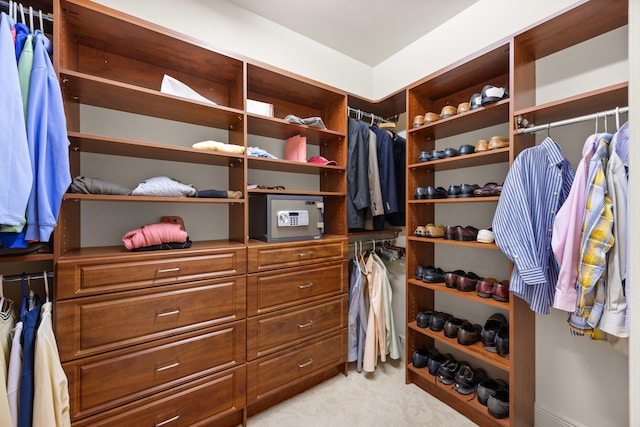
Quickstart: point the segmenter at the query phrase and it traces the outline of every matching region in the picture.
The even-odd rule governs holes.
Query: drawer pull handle
[[[177,367],[180,365],[180,362],[174,362],[174,363],[164,366],[156,368],[156,372],[160,372]]]
[[[313,359],[311,357],[308,361],[303,363],[299,364],[298,365],[299,368],[303,368],[312,364],[313,363]]]
[[[180,309],[176,309],[176,310],[159,313],[156,313],[156,317],[165,317],[174,315],[178,315],[180,313]]]
[[[163,273],[176,272],[180,271],[180,267],[174,267],[176,268],[159,269],[158,268],[157,273]]]
[[[175,416],[171,418],[164,421],[159,422],[155,422],[154,425],[156,427],[161,427],[178,420],[180,417],[180,413],[178,412],[179,413]]]
[[[314,254],[314,252],[312,251],[308,251],[310,252],[300,253],[297,255],[300,257],[313,256]]]
[[[298,288],[301,289],[305,289],[310,288],[314,286],[314,284],[313,282],[309,282],[309,283],[302,285],[298,285]]]
[[[311,319],[309,322],[302,324],[298,324],[297,326],[301,329],[309,327],[313,325],[313,321]]]

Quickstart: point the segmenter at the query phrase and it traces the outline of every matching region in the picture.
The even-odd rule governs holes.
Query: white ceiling
[[[226,0],[231,3],[283,26],[366,64],[373,67],[453,17],[478,0],[290,0]]]

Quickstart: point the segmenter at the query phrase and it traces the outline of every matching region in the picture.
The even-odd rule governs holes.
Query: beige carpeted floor
[[[375,372],[367,374],[356,372],[354,364],[350,364],[348,376],[339,375],[307,391],[266,410],[248,419],[248,427],[406,427],[474,427],[478,426],[459,413],[422,390],[413,384],[405,384],[404,362],[395,361],[391,363],[379,363]]]

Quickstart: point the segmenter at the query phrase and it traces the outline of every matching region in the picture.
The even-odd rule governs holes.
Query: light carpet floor
[[[348,376],[339,375],[328,380],[317,386],[249,418],[247,423],[249,427],[356,427],[360,426],[375,427],[478,427],[473,422],[413,384],[405,384],[405,375],[404,362],[379,363],[375,373],[357,373],[354,364],[349,364]]]

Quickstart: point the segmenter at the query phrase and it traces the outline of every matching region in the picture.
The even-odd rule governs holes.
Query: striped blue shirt
[[[541,314],[548,314],[553,301],[558,274],[558,265],[551,248],[551,242],[553,223],[557,212],[568,196],[574,177],[574,171],[558,144],[548,137],[539,145],[524,150],[517,156],[506,177],[492,224],[496,243],[502,251],[514,264],[511,277],[510,292],[526,301],[532,310]]]

